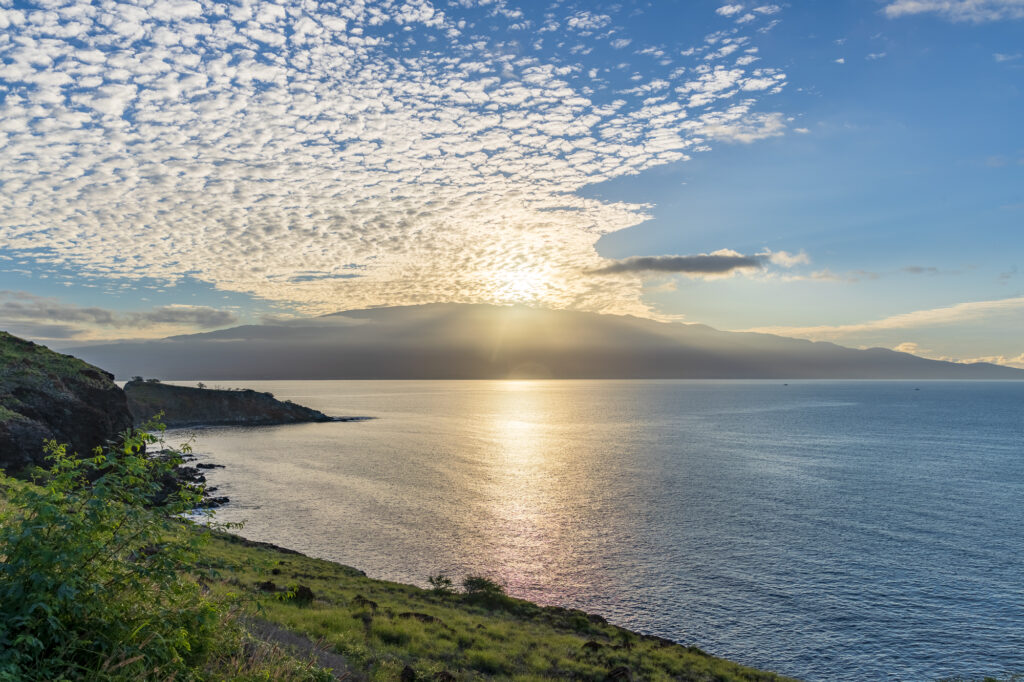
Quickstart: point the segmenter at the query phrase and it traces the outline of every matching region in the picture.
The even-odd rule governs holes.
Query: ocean
[[[372,577],[426,586],[428,575],[485,575],[501,581],[517,597],[588,610],[635,631],[663,636],[742,663],[809,680],[927,680],[1024,672],[1024,383],[698,381],[206,381],[211,386],[254,388],[339,416],[373,417],[365,421],[250,428],[206,428],[166,433],[171,445],[190,437],[198,459],[225,467],[208,471],[209,482],[232,501],[218,511],[219,521],[246,522],[240,534],[360,568]]]

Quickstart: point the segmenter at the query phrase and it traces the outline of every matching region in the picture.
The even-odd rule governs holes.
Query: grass
[[[95,377],[88,373],[82,374],[86,370],[94,371],[98,369],[73,356],[55,352],[44,346],[23,340],[8,333],[0,331],[0,368],[4,368],[3,374],[16,375],[22,373],[29,372],[52,376],[75,376],[89,384],[103,385],[104,379],[100,377]]]
[[[522,681],[557,680],[606,680],[612,672],[625,666],[635,680],[781,680],[788,679],[708,655],[698,649],[632,633],[581,612],[554,607],[544,607],[502,595],[441,594],[413,586],[371,579],[348,567],[247,542],[235,536],[217,533],[204,552],[204,561],[222,577],[215,589],[244,594],[251,614],[301,634],[346,657],[354,667],[364,669],[370,680],[397,680],[408,666],[419,679],[471,680],[488,678]],[[300,585],[311,588],[316,598],[305,607],[288,600],[285,590]]]
[[[25,419],[25,417],[19,413],[9,409],[3,405],[0,405],[0,423],[13,420],[19,419]]]

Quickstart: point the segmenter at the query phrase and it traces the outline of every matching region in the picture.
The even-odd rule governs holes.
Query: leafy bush
[[[467,576],[463,581],[463,587],[467,595],[489,595],[493,596],[500,595],[505,595],[505,590],[503,586],[493,580],[480,576]]]
[[[431,586],[431,591],[436,594],[443,595],[452,594],[454,590],[453,582],[451,578],[442,574],[428,577],[428,581]]]
[[[507,595],[503,586],[488,578],[480,576],[467,576],[462,582],[466,601],[493,610],[503,610],[511,612],[517,612],[522,604]]]
[[[204,597],[196,580],[188,577],[205,534],[184,529],[182,516],[201,502],[201,491],[193,487],[179,488],[169,495],[163,489],[181,460],[181,453],[165,452],[159,457],[146,456],[146,446],[156,443],[154,435],[125,432],[121,444],[79,458],[67,453],[66,447],[51,441],[46,447],[50,469],[35,472],[40,485],[15,482],[0,474],[8,504],[0,510],[0,679],[163,679],[187,672],[189,664],[203,657],[213,637],[219,615],[216,606]]]

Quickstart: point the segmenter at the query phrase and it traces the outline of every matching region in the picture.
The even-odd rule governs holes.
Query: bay
[[[207,476],[232,502],[217,512],[220,521],[245,521],[241,534],[363,569],[372,577],[425,585],[429,574],[483,574],[501,581],[514,596],[596,612],[621,626],[695,645],[718,656],[809,680],[920,680],[1024,671],[1024,383],[958,382],[442,381],[252,381],[229,385],[260,390],[339,416],[368,416],[368,421],[251,428],[212,428],[167,432],[170,444],[191,438],[198,458],[225,466]]]

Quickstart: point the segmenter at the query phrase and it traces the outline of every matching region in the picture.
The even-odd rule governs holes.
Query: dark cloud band
[[[616,261],[604,267],[590,271],[590,274],[615,274],[639,272],[660,272],[702,274],[723,274],[742,269],[758,269],[763,267],[766,257],[759,255],[749,255],[699,254],[701,255],[674,256],[632,257]]]

